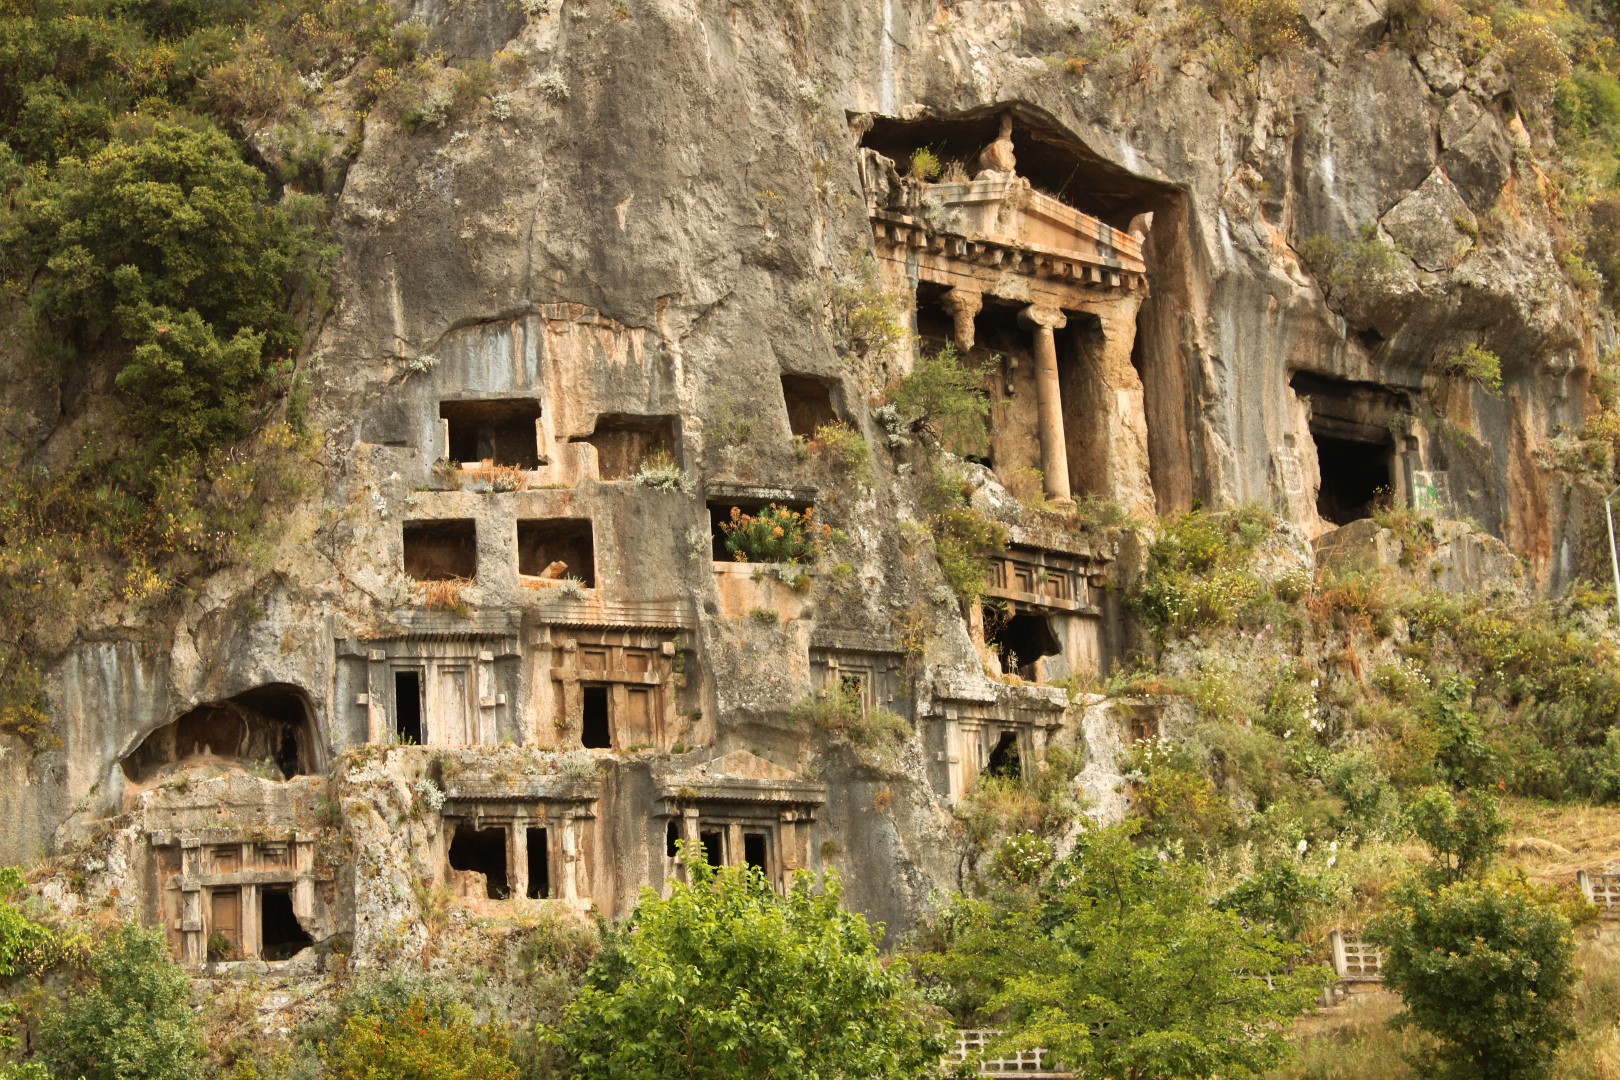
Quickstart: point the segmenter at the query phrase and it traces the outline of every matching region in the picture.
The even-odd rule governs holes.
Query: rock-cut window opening
[[[725,840],[725,833],[720,830],[701,830],[699,836],[700,843],[703,849],[705,858],[710,866],[717,867],[726,865]]]
[[[589,519],[520,519],[517,523],[518,570],[521,575],[551,580],[576,579],[588,589],[596,586],[593,526]]]
[[[193,761],[199,764],[222,759],[245,764],[268,763],[285,779],[318,771],[318,750],[311,706],[303,690],[289,684],[267,684],[219,701],[200,705],[150,734],[121,764],[127,778],[140,784],[171,767]]]
[[[394,671],[394,704],[393,715],[395,741],[407,745],[421,745],[425,743],[423,723],[423,691],[421,670],[414,668]]]
[[[599,479],[606,481],[630,480],[654,456],[665,456],[678,463],[678,453],[675,417],[662,415],[643,416],[623,414],[612,414],[599,417],[591,436],[571,441],[590,443],[597,452]]]
[[[827,381],[811,376],[784,374],[780,378],[791,434],[808,439],[813,437],[820,427],[834,423],[840,418],[833,404],[831,389]]]
[[[473,465],[488,462],[501,466],[534,469],[543,463],[539,450],[539,436],[537,424],[542,412],[539,403],[531,398],[491,400],[443,401],[440,405],[440,417],[447,430],[447,457],[458,464]]]
[[[712,555],[713,561],[734,562],[736,557],[726,546],[726,534],[722,524],[730,524],[732,510],[736,509],[746,514],[755,515],[772,504],[801,513],[810,508],[812,504],[803,500],[781,499],[764,500],[755,498],[730,500],[712,499],[708,502],[711,527]]]
[[[486,896],[490,899],[507,899],[510,895],[507,861],[507,829],[503,827],[477,829],[465,823],[456,826],[447,856],[451,870],[484,874]]]
[[[743,838],[744,850],[743,861],[746,865],[756,868],[768,877],[770,872],[768,861],[769,837],[763,832],[745,832]]]
[[[419,581],[441,581],[477,578],[477,546],[476,523],[471,519],[444,519],[438,520],[406,521],[403,525],[403,559],[405,575]]]

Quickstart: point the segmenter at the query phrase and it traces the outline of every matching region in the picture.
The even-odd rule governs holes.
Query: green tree
[[[988,445],[988,424],[990,402],[983,385],[989,361],[975,363],[960,357],[954,345],[948,343],[935,352],[922,354],[911,372],[894,383],[889,390],[889,399],[902,416],[916,428],[931,435],[948,449],[965,454],[983,453]]]
[[[1385,948],[1384,975],[1386,985],[1401,994],[1405,1008],[1394,1022],[1423,1029],[1439,1041],[1427,1064],[1437,1076],[1483,1080],[1529,1080],[1550,1075],[1561,1046],[1575,1033],[1570,1020],[1572,988],[1576,977],[1571,925],[1552,898],[1520,881],[1508,882],[1460,880],[1433,890],[1412,881],[1396,892],[1394,910],[1371,925],[1370,937]]]
[[[464,1005],[439,1005],[417,998],[385,1013],[366,1011],[350,1014],[326,1056],[332,1080],[516,1080],[518,1072],[510,1057],[508,1040],[497,1027],[476,1025]]]
[[[327,252],[281,208],[265,204],[265,181],[220,130],[168,120],[141,120],[86,159],[64,158],[45,178],[22,189],[16,225],[4,235],[4,255],[14,270],[37,274],[30,295],[43,338],[81,356],[106,350],[126,357],[116,383],[128,397],[138,426],[162,457],[199,449],[248,434],[256,417],[251,408],[281,358],[299,339],[290,306],[297,290],[316,281]]]
[[[630,923],[614,934],[588,973],[586,986],[569,1008],[557,1041],[578,1056],[577,1077],[628,1080],[767,1078],[817,1080],[914,1077],[937,1065],[943,1048],[906,981],[880,963],[873,930],[862,916],[841,910],[839,879],[829,874],[820,890],[802,873],[785,895],[777,895],[759,871],[750,867],[710,868],[698,854],[685,856],[693,881],[676,884],[666,900],[647,890]]]
[[[1506,828],[1494,800],[1484,793],[1473,793],[1457,796],[1440,787],[1429,787],[1420,792],[1408,808],[1407,813],[1416,834],[1430,848],[1432,864],[1424,873],[1436,884],[1446,884],[1481,875],[1488,868],[1499,850]]]
[[[14,867],[0,867],[0,978],[8,978],[19,973],[26,957],[49,940],[50,930],[31,919],[11,902],[11,897],[25,884],[20,870]],[[47,1080],[49,1074],[37,1063],[15,1064],[0,1060],[0,1080]],[[15,1049],[19,1040],[9,1032],[17,1014],[17,1007],[8,1003],[0,1003],[0,1057],[9,1056]]]
[[[74,991],[56,1009],[45,1016],[40,1027],[42,1055],[55,1076],[94,1080],[199,1080],[204,1074],[205,1053],[198,1023],[190,1007],[190,979],[170,958],[162,931],[126,924],[102,940],[89,956],[90,983]]]
[[[1043,874],[1001,875],[983,898],[959,897],[925,933],[926,950],[917,955],[917,968],[951,998],[959,1018],[1006,1029],[1005,1046],[1046,1047],[1053,1058],[1086,1076],[1131,1080],[1256,1075],[1276,1065],[1286,1053],[1286,1025],[1312,1005],[1328,977],[1322,966],[1303,963],[1302,951],[1208,902],[1196,867],[1165,861],[1133,846],[1134,823],[1086,832],[1069,857],[1053,862]]]

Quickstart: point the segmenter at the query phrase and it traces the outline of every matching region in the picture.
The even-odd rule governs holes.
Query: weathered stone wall
[[[589,900],[616,915],[666,872],[654,770],[677,741],[702,760],[740,750],[825,786],[806,865],[841,869],[851,904],[903,929],[934,887],[957,885],[964,845],[949,816],[947,702],[979,701],[988,715],[1012,717],[931,557],[917,495],[918,447],[889,451],[865,404],[888,373],[846,357],[812,298],[872,248],[858,146],[870,118],[946,117],[1013,107],[1019,126],[1071,155],[1098,205],[1122,229],[1143,213],[1151,293],[1137,317],[1132,355],[1112,355],[1097,401],[1139,377],[1142,412],[1106,429],[1132,432],[1159,510],[1266,501],[1317,533],[1313,489],[1320,475],[1295,372],[1377,385],[1435,405],[1454,438],[1421,431],[1425,468],[1446,473],[1454,513],[1470,515],[1525,559],[1535,585],[1554,588],[1573,573],[1572,500],[1539,462],[1554,431],[1582,419],[1594,339],[1551,248],[1546,213],[1500,71],[1454,72],[1440,47],[1421,64],[1382,41],[1383,15],[1365,0],[1306,3],[1311,50],[1286,61],[1268,60],[1245,88],[1212,94],[1208,72],[1169,42],[1142,50],[1146,68],[1100,61],[1078,76],[1058,61],[1119,6],[1035,0],[804,4],[667,0],[562,0],[525,19],[506,0],[420,1],[419,13],[453,59],[521,52],[507,120],[479,112],[422,134],[371,119],[339,202],[336,307],[310,350],[314,421],[325,443],[321,493],[297,510],[267,570],[236,569],[202,585],[167,629],[76,644],[50,674],[61,748],[0,756],[0,860],[30,860],[84,841],[107,816],[131,811],[130,830],[173,828],[150,800],[135,810],[117,763],[153,731],[193,706],[272,682],[302,688],[331,752],[386,736],[365,672],[381,642],[457,624],[402,575],[402,521],[470,518],[477,523],[478,579],[460,592],[470,625],[506,619],[516,653],[467,646],[493,674],[476,691],[492,744],[560,745],[545,629],[582,618],[664,636],[683,656],[666,744],[612,759],[590,836]],[[435,758],[422,749],[348,760],[329,794],[349,838],[324,927],[350,931],[361,957],[424,947],[423,889],[444,873],[440,814],[420,812],[413,784]],[[915,656],[917,732],[900,765],[879,769],[817,739],[788,713],[813,690],[810,648],[849,645]],[[713,564],[707,496],[724,503],[751,489],[762,498],[805,496],[847,536],[801,590]],[[521,491],[490,491],[441,469],[440,401],[512,396],[539,400],[541,466]],[[691,495],[602,479],[590,437],[602,416],[670,416]],[[514,529],[521,517],[592,520],[595,588],[576,599],[517,575]],[[819,377],[874,451],[870,479],[792,444],[780,378],[785,372]],[[1119,813],[1116,762],[1130,719],[1080,701],[1055,735],[1089,754],[1081,785],[1099,813]],[[1350,243],[1372,226],[1407,251],[1388,271],[1325,296],[1297,251],[1315,233]],[[1504,358],[1503,398],[1435,374],[1436,359],[1476,341]],[[1022,513],[987,477],[976,475],[981,506]],[[1114,593],[1105,656],[1128,640]],[[1476,238],[1451,226],[1507,205]],[[1034,453],[1024,417],[1007,422],[1008,442]]]

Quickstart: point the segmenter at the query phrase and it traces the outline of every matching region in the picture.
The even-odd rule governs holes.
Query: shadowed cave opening
[[[999,606],[988,604],[982,607],[986,642],[999,658],[1004,672],[1017,675],[1029,681],[1037,681],[1038,668],[1037,661],[1044,657],[1059,655],[1063,649],[1052,627],[1052,619],[1048,616],[1015,610],[1010,612]]]
[[[989,756],[983,772],[990,776],[1019,780],[1024,775],[1016,732],[1003,731]]]
[[[150,734],[120,765],[130,780],[141,784],[173,766],[216,759],[273,766],[284,779],[316,772],[317,756],[312,711],[304,691],[289,684],[267,684],[220,701],[200,705]]]
[[[1396,489],[1395,446],[1391,423],[1410,407],[1404,392],[1384,385],[1344,380],[1307,372],[1296,372],[1289,385],[1309,407],[1309,432],[1315,446],[1320,482],[1317,497],[1317,513],[1326,521],[1339,526],[1371,516],[1375,509],[1389,501]]]

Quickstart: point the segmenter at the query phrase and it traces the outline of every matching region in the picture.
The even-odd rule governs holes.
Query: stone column
[[[1054,331],[1066,326],[1066,317],[1058,309],[1032,305],[1020,312],[1020,320],[1033,331],[1039,433],[1045,490],[1052,502],[1062,504],[1072,503]]]
[[[975,317],[983,307],[982,293],[954,286],[942,298],[942,306],[952,316],[954,323],[954,341],[959,352],[964,355],[971,351],[975,342]]]

